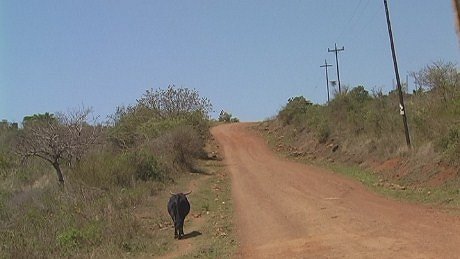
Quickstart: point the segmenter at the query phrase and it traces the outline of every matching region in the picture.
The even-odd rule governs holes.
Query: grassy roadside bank
[[[199,186],[198,190],[191,199],[191,205],[193,208],[192,218],[200,217],[204,218],[200,228],[201,236],[194,241],[194,249],[189,253],[179,258],[228,258],[232,256],[236,250],[237,244],[233,229],[233,206],[231,198],[231,189],[230,178],[226,170],[221,161],[215,160],[204,161],[204,167],[209,174],[203,178]]]
[[[199,161],[200,173],[189,174],[180,179],[175,185],[170,187],[173,191],[193,191],[189,198],[191,205],[191,210],[188,216],[184,227],[187,238],[180,240],[174,240],[172,227],[170,218],[166,211],[166,203],[169,196],[169,191],[166,191],[154,199],[161,201],[164,208],[160,216],[156,217],[158,219],[167,219],[163,222],[156,222],[157,230],[160,234],[157,238],[158,245],[164,248],[156,254],[144,254],[140,257],[149,256],[160,256],[160,258],[230,258],[236,250],[237,244],[233,229],[233,206],[231,198],[231,182],[229,176],[217,150],[217,145],[214,143],[210,143],[207,149],[212,149],[209,154],[216,154],[213,159]]]
[[[197,160],[198,173],[179,173],[173,182],[136,182],[129,188],[115,188],[105,189],[93,187],[69,179],[63,190],[58,186],[53,174],[45,174],[22,189],[9,192],[0,192],[0,258],[27,258],[34,257],[58,258],[62,257],[73,258],[87,257],[100,258],[121,258],[125,257],[142,258],[162,257],[171,258],[181,257],[186,258],[221,258],[230,257],[236,245],[232,229],[232,206],[230,198],[230,180],[221,161],[215,159]],[[191,233],[190,238],[178,241],[173,238],[172,222],[167,212],[166,207],[170,192],[183,192],[193,190],[190,196],[191,211],[185,224],[185,233]],[[0,186],[6,190],[7,181]]]
[[[365,161],[356,162],[351,160],[347,162],[342,162],[338,159],[325,158],[321,152],[308,152],[300,151],[292,147],[296,139],[291,138],[289,132],[285,132],[273,130],[270,122],[262,122],[252,128],[266,139],[268,144],[275,153],[284,158],[302,163],[310,164],[321,167],[330,169],[332,171],[361,182],[365,186],[370,190],[389,198],[430,205],[451,211],[459,211],[460,207],[460,189],[456,182],[448,182],[444,184],[430,187],[413,184],[409,182],[393,181],[385,176],[385,172],[374,169],[368,166],[371,163],[365,163]]]

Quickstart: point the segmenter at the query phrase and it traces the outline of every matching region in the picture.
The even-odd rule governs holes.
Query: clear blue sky
[[[335,64],[334,54],[326,52],[336,44],[346,49],[339,54],[341,85],[364,85],[367,90],[380,86],[386,93],[391,89],[394,75],[383,4],[383,0],[365,0],[191,1],[158,0],[134,1],[1,0],[0,5],[0,119],[20,122],[24,116],[37,113],[66,111],[80,106],[93,107],[94,112],[103,118],[115,112],[116,106],[133,104],[148,88],[165,88],[170,84],[197,89],[201,95],[210,99],[217,113],[223,108],[244,121],[262,120],[276,114],[289,97],[302,95],[316,103],[323,103],[327,100],[324,71],[320,66],[325,61]],[[455,31],[451,0],[389,0],[390,9],[401,76],[404,80],[406,75],[438,60],[456,62],[460,61],[460,50]],[[331,81],[336,78],[335,66],[330,71]]]

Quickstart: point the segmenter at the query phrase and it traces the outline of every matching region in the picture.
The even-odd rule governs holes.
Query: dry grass
[[[236,246],[231,227],[232,209],[230,199],[230,182],[219,161],[207,160],[198,163],[195,157],[204,155],[200,152],[189,154],[189,149],[195,149],[198,142],[193,142],[194,137],[190,135],[191,130],[181,138],[176,136],[184,131],[170,133],[176,138],[165,138],[178,143],[184,142],[182,149],[175,150],[191,162],[185,166],[160,164],[150,158],[158,158],[147,151],[150,145],[144,145],[139,149],[123,153],[105,148],[91,152],[74,168],[65,168],[66,182],[64,186],[58,185],[54,172],[46,163],[25,164],[23,169],[15,168],[13,173],[4,175],[0,187],[0,258],[41,258],[86,257],[107,258],[132,256],[137,257],[149,257],[168,254],[178,248],[172,236],[170,218],[166,211],[166,204],[170,190],[189,190],[191,182],[195,184],[192,202],[192,213],[200,213],[205,226],[197,229],[203,234],[193,240],[194,248],[188,252],[191,256],[210,257],[228,257]],[[164,177],[139,177],[155,173],[157,168]],[[191,164],[197,173],[183,173]],[[167,171],[174,168],[182,168],[179,172]],[[170,158],[161,161],[175,161]],[[188,218],[193,222],[193,215]],[[18,177],[25,174],[24,179]]]

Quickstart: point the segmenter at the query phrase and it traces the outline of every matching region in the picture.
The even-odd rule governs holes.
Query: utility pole
[[[325,60],[325,64],[320,66],[320,67],[324,67],[325,69],[326,80],[327,92],[327,99],[329,103],[330,101],[329,84],[328,75],[328,67],[331,67],[332,65],[327,63],[327,60]]]
[[[335,48],[331,50],[331,49],[328,48],[328,52],[335,52],[336,62],[337,76],[339,89],[339,93],[341,93],[341,85],[340,80],[339,67],[338,56],[338,52],[343,51],[344,49],[344,47],[343,47],[339,49],[337,49],[337,45],[335,42]]]
[[[405,132],[406,142],[409,149],[411,148],[411,144],[408,126],[407,121],[407,117],[404,103],[403,96],[400,79],[395,50],[390,20],[388,7],[387,0],[384,0],[385,11],[386,13],[387,23],[389,35],[392,54],[396,79],[399,95],[400,105],[399,103],[400,109],[400,114],[402,115],[403,119],[404,128]]]

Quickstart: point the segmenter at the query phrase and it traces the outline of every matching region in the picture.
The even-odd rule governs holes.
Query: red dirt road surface
[[[230,171],[232,179],[232,193],[235,205],[236,221],[236,229],[241,245],[237,257],[250,258],[460,258],[460,217],[444,213],[429,207],[390,200],[369,191],[359,183],[323,169],[284,160],[276,156],[268,147],[263,139],[248,128],[249,124],[228,124],[213,128],[212,132],[223,149],[225,163]]]

